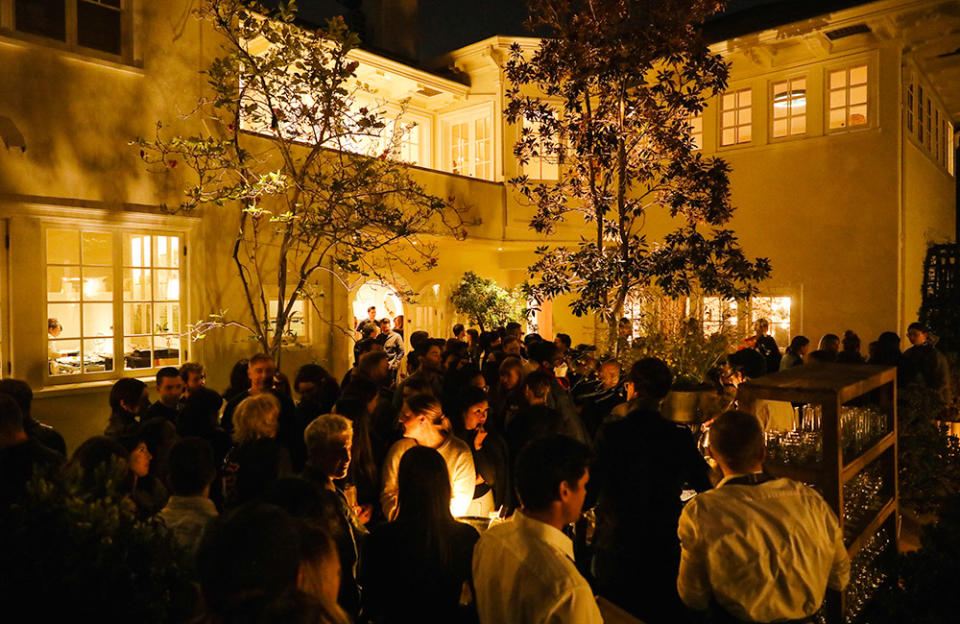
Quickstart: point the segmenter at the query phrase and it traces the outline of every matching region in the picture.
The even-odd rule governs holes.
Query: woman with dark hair
[[[99,497],[118,495],[128,497],[137,508],[140,517],[148,517],[156,514],[163,508],[169,495],[162,483],[150,476],[150,466],[153,457],[143,436],[136,432],[119,439],[106,436],[96,436],[87,440],[77,448],[65,468],[66,478],[78,484],[83,492]]]
[[[803,364],[810,343],[809,339],[802,335],[798,335],[793,337],[790,344],[787,348],[783,358],[780,364],[780,370],[786,370]]]
[[[121,436],[131,431],[139,423],[139,418],[149,406],[149,391],[145,383],[136,378],[121,378],[112,387],[109,396],[109,402],[111,413],[105,435],[110,436]]]
[[[848,328],[845,332],[841,342],[842,348],[837,358],[838,363],[863,364],[867,362],[860,351],[861,347],[861,341],[858,335]]]
[[[495,511],[506,503],[509,492],[509,456],[507,444],[501,435],[494,431],[487,431],[485,427],[489,408],[488,396],[481,388],[466,387],[460,401],[461,408],[455,413],[452,421],[456,435],[469,445],[473,454],[477,483],[474,491],[473,500],[466,513],[467,516],[487,517],[490,512]]]
[[[378,507],[380,479],[379,467],[386,451],[371,428],[371,416],[367,411],[367,405],[360,396],[345,396],[336,402],[333,412],[350,420],[352,424],[352,459],[348,469],[347,482],[356,488],[357,498],[357,505],[364,509],[362,522],[366,523],[377,513]]]
[[[451,488],[446,463],[438,451],[418,445],[406,451],[401,459],[398,472],[399,508],[396,521],[376,527],[366,540],[361,572],[365,612],[375,624],[395,622],[468,622],[475,618],[471,585],[471,564],[473,549],[480,535],[471,526],[455,521],[450,512]],[[470,595],[469,605],[461,608],[462,597]]]
[[[249,360],[244,358],[237,361],[231,370],[229,378],[229,385],[223,394],[223,398],[228,402],[249,389],[251,384],[248,374]]]

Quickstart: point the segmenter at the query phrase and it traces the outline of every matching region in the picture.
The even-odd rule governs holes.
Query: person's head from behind
[[[177,404],[184,389],[184,385],[183,380],[178,369],[171,367],[163,367],[156,373],[156,388],[160,403],[170,408],[174,408]]]
[[[756,320],[755,325],[755,329],[757,337],[762,337],[768,334],[769,330],[769,322],[766,318],[761,318]]]
[[[109,404],[114,414],[125,413],[133,415],[138,415],[145,411],[148,406],[148,389],[145,383],[136,378],[121,378],[112,386],[109,397]]]
[[[808,338],[802,335],[798,335],[793,337],[790,344],[787,349],[788,352],[803,359],[809,349],[810,341]]]
[[[443,458],[436,450],[418,445],[406,451],[401,458],[398,470],[398,520],[433,521],[440,519],[451,519],[450,504],[452,494],[448,469]]]
[[[342,415],[334,414],[325,414],[314,419],[306,428],[304,432],[304,439],[306,446],[310,465],[317,469],[332,480],[346,478],[351,460],[353,433],[352,423]]]
[[[248,373],[249,360],[243,357],[233,365],[229,378],[229,392],[232,394],[237,394],[250,388],[250,381]]]
[[[0,394],[0,448],[12,445],[18,442],[26,441],[26,438],[23,426],[24,420],[22,412],[16,400],[7,394]]]
[[[589,465],[592,458],[589,449],[581,443],[567,436],[554,435],[535,439],[526,445],[519,454],[516,465],[516,490],[525,514],[547,514],[564,525],[575,522],[580,516],[586,493],[586,485],[589,479]]]
[[[54,318],[48,318],[48,335],[54,338],[58,337],[62,331],[62,326],[58,319]]]
[[[452,333],[453,337],[459,340],[466,340],[466,333],[465,328],[463,324],[458,323],[454,325],[452,329]]]
[[[293,384],[293,390],[299,394],[301,399],[313,403],[318,403],[321,397],[321,393],[325,385],[329,383],[332,379],[328,372],[321,366],[317,364],[307,364],[299,368]]]
[[[74,452],[64,471],[67,477],[77,483],[84,492],[106,495],[107,482],[122,483],[126,481],[129,473],[128,460],[131,452],[115,438],[104,436],[95,436],[82,443]]]
[[[603,388],[607,390],[615,388],[621,382],[621,365],[618,360],[612,359],[606,361],[600,366],[599,379]]]
[[[205,497],[209,492],[209,488],[216,475],[216,469],[213,450],[209,442],[201,438],[195,437],[188,437],[178,440],[171,448],[169,454],[169,480],[173,494],[186,497]]]
[[[539,365],[541,369],[548,371],[553,371],[556,366],[562,362],[562,358],[555,343],[541,340],[529,344],[528,351],[531,360]]]
[[[511,321],[506,324],[504,328],[504,339],[507,336],[513,336],[519,340],[521,337],[523,332],[522,330],[522,326],[519,322]]]
[[[177,422],[178,433],[183,436],[198,436],[205,437],[215,435],[218,414],[223,401],[222,397],[217,392],[202,386],[193,392],[188,394]]]
[[[428,332],[423,330],[418,330],[411,333],[409,338],[411,350],[418,350],[428,342],[430,338]]]
[[[435,440],[436,434],[442,430],[445,420],[439,400],[429,395],[421,394],[409,398],[404,403],[398,418],[398,422],[403,429],[403,436],[416,440],[423,445]]]
[[[915,346],[924,344],[928,341],[929,332],[928,328],[919,322],[913,322],[908,326],[907,337],[911,344]]]
[[[838,353],[840,349],[841,339],[835,334],[829,333],[824,335],[823,335],[819,342],[818,350],[823,351],[830,351],[836,353]]]
[[[239,444],[262,438],[272,438],[276,436],[280,406],[279,401],[270,393],[261,393],[246,398],[237,405],[233,414],[234,430],[233,440]]]
[[[523,381],[523,390],[524,396],[528,404],[533,405],[541,405],[546,403],[552,382],[550,375],[542,370],[537,370],[528,374]]]
[[[361,356],[358,363],[358,370],[375,382],[379,383],[387,379],[390,375],[389,368],[389,359],[385,352],[381,351],[366,353]]]
[[[861,341],[858,335],[851,330],[846,330],[843,338],[841,342],[844,352],[853,353],[860,353]]]
[[[375,322],[370,322],[365,325],[361,331],[361,340],[374,340],[380,333],[379,329],[379,325]]]
[[[499,370],[500,387],[507,392],[518,387],[523,378],[523,364],[519,357],[506,357],[500,365]]]
[[[763,429],[756,416],[742,411],[727,411],[717,417],[711,425],[709,432],[709,452],[720,466],[724,476],[739,474],[750,474],[761,470],[764,457],[764,438]]]
[[[359,400],[363,403],[366,414],[373,414],[378,402],[379,394],[379,385],[369,379],[361,377],[355,377],[344,387],[340,399],[355,398]]]
[[[198,391],[206,385],[206,370],[202,364],[195,362],[187,362],[182,365],[179,370],[180,377],[184,384],[184,393],[188,396]]]
[[[331,536],[317,524],[309,522],[303,522],[300,529],[301,541],[301,554],[298,579],[298,589],[319,600],[327,607],[336,607],[341,580],[341,569],[337,548]]]
[[[419,377],[410,377],[403,383],[402,390],[402,396],[405,401],[410,398],[420,395],[428,395],[432,396],[434,392],[433,387],[426,378]]]
[[[300,524],[286,512],[273,505],[256,502],[251,502],[211,521],[203,534],[196,557],[197,571],[205,604],[210,614],[224,621],[233,621],[242,617],[242,621],[256,621],[252,614],[288,590],[296,587],[301,563],[301,541]]]
[[[657,358],[650,357],[639,360],[632,365],[629,376],[636,399],[650,406],[658,406],[660,402],[669,392],[672,386],[673,376],[670,370],[664,362]]]
[[[29,421],[30,417],[33,394],[32,390],[29,385],[24,380],[10,378],[0,380],[0,393],[11,397],[16,403],[19,408],[24,422]]]
[[[272,357],[263,353],[259,353],[250,358],[247,369],[247,373],[250,384],[250,393],[255,394],[270,390],[273,386],[276,370],[276,366]]]

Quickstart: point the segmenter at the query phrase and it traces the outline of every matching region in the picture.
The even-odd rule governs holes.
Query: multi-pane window
[[[46,231],[47,346],[49,374],[55,376],[154,368],[180,364],[182,347],[180,256],[182,249],[180,236],[51,228]]]
[[[445,169],[456,174],[487,179],[493,179],[492,124],[488,109],[469,115],[461,116],[443,123]]]
[[[905,112],[905,121],[908,132],[912,134],[914,131],[914,107],[915,95],[913,82],[907,85],[906,93]]]
[[[548,153],[549,149],[548,145],[550,141],[545,141],[541,136],[541,125],[535,122],[523,120],[523,128],[528,130],[536,139],[535,148],[538,155],[529,157],[528,162],[522,166],[522,173],[535,180],[557,180],[559,176],[559,168],[557,154]]]
[[[868,69],[866,65],[858,65],[838,70],[830,71],[828,77],[828,108],[829,130],[836,131],[868,125]]]
[[[113,371],[115,367],[114,330],[114,296],[115,292],[114,249],[114,237],[111,233],[55,229],[51,229],[47,231],[46,268],[47,291],[48,367],[51,375],[67,375]]]
[[[943,143],[944,153],[944,165],[950,174],[954,174],[953,128],[952,124],[946,120],[943,123],[943,128],[944,139]]]
[[[704,297],[702,301],[702,313],[701,322],[703,331],[705,335],[709,336],[719,332],[725,327],[736,327],[738,323],[738,301],[731,299],[727,299],[720,297]]]
[[[755,328],[756,321],[762,318],[769,322],[769,334],[773,336],[779,346],[784,347],[790,343],[791,337],[791,298],[784,296],[756,296],[751,299],[751,329]]]
[[[308,325],[308,318],[306,312],[306,301],[301,297],[294,302],[287,319],[282,344],[304,344],[309,342]],[[280,303],[278,299],[269,299],[268,303],[270,312],[269,321],[267,329],[268,339],[272,338]]]
[[[751,333],[755,330],[756,321],[762,318],[769,322],[769,332],[782,347],[790,343],[791,336],[791,296],[756,296],[744,302],[712,296],[701,299],[702,310],[701,321],[704,334],[708,336],[718,332],[724,327],[736,327],[749,319],[749,326],[741,328]]]
[[[918,92],[916,106],[916,112],[918,132],[918,139],[921,144],[922,145],[926,144],[926,132],[924,110],[923,106],[924,98],[924,86],[918,86]]]
[[[687,121],[689,125],[689,134],[694,146],[694,149],[699,150],[703,150],[703,119],[702,112],[693,116],[688,117]]]
[[[773,83],[772,92],[772,137],[777,138],[806,134],[807,90],[806,77],[799,77]]]
[[[75,45],[116,55],[121,55],[124,0],[14,0],[14,28],[18,31],[61,41],[69,45]]]
[[[176,236],[158,236],[123,233],[123,332],[125,369],[129,370],[179,364],[181,359],[181,309],[180,238]]]
[[[748,88],[741,90],[724,94],[721,99],[721,145],[725,146],[751,142],[752,138],[752,91]]]

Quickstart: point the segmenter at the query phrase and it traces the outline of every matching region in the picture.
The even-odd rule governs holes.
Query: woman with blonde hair
[[[274,480],[293,473],[289,451],[276,440],[280,404],[276,397],[269,393],[259,393],[245,399],[238,404],[233,415],[234,430],[233,435],[234,445],[226,456],[222,470],[223,496],[225,505],[229,507],[257,498]]]

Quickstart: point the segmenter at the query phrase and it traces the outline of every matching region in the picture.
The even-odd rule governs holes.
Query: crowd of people
[[[890,364],[949,393],[943,361],[922,326],[910,326],[911,349],[901,354],[897,334],[883,333],[864,358],[855,333],[824,336],[816,350],[800,335],[782,353],[762,320],[755,335],[716,367],[709,378],[731,399],[710,425],[709,464],[689,429],[660,417],[660,404],[671,388],[673,374],[659,358],[641,358],[624,371],[622,358],[602,358],[590,344],[573,346],[569,336],[524,335],[518,322],[484,334],[456,325],[448,339],[413,331],[405,354],[403,338],[372,310],[369,321],[359,324],[354,367],[339,381],[318,364],[304,365],[290,381],[264,353],[237,362],[222,395],[207,387],[204,365],[194,362],[157,371],[154,404],[146,383],[134,378],[119,379],[111,390],[104,434],[81,443],[66,462],[66,447],[60,434],[30,418],[31,387],[16,379],[0,380],[0,503],[5,509],[25,495],[30,474],[93,476],[102,465],[120,461],[125,471],[125,494],[143,520],[161,522],[193,559],[199,593],[197,615],[211,621],[396,622],[602,622],[596,594],[646,622],[684,622],[709,612],[716,621],[814,621],[828,587],[842,589],[850,572],[836,517],[819,495],[804,485],[764,473],[764,422],[735,409],[735,386],[742,380],[816,361]],[[689,489],[701,493],[685,504],[682,494]]]

